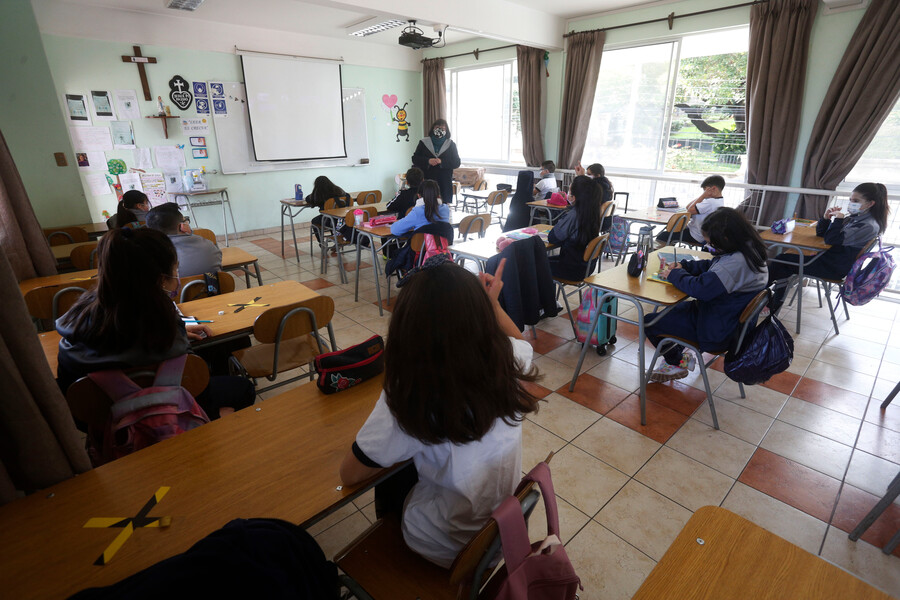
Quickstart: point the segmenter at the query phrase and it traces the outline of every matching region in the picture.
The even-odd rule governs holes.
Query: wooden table
[[[185,191],[172,193],[173,198],[176,203],[187,208],[191,215],[191,222],[195,224],[200,225],[194,214],[194,208],[198,207],[222,205],[223,214],[223,224],[225,235],[225,245],[229,247],[228,230],[228,225],[226,215],[226,208],[231,217],[233,231],[236,235],[236,227],[226,187],[221,188],[215,188],[199,191]],[[181,197],[184,201],[179,204],[178,200]]]
[[[622,260],[628,247],[627,240],[630,234],[630,228],[633,223],[641,223],[648,225],[652,228],[659,225],[666,225],[675,212],[665,211],[659,210],[657,207],[653,206],[648,208],[628,211],[616,215],[625,221],[626,240],[619,252],[616,263],[619,264]],[[679,209],[680,213],[685,211]]]
[[[51,371],[55,377],[57,376],[59,344],[61,337],[57,331],[54,330],[38,334],[41,345]]]
[[[841,569],[739,516],[720,507],[704,506],[695,513],[634,596],[632,600],[684,599],[699,600],[715,600],[737,598],[760,600],[888,600],[892,598]]]
[[[97,274],[97,269],[86,270],[28,279],[23,280],[19,282],[20,291],[24,297],[29,291],[43,287],[47,287],[70,283],[73,285],[78,285],[78,283],[86,280],[95,278]]]
[[[260,286],[263,285],[257,257],[239,248],[226,247],[221,249],[222,253],[222,269],[226,271],[237,270],[243,271],[247,287],[250,288],[250,274],[249,267],[252,266],[255,270],[255,275]]]
[[[646,425],[646,374],[644,369],[645,337],[645,327],[656,323],[673,307],[689,297],[673,285],[648,280],[648,274],[656,274],[659,270],[659,252],[652,252],[648,258],[647,265],[639,277],[630,277],[627,272],[627,264],[623,264],[591,276],[584,280],[589,287],[598,290],[598,298],[594,305],[600,307],[609,299],[616,298],[633,303],[639,316],[634,320],[623,317],[617,314],[604,312],[598,309],[592,320],[589,331],[594,332],[601,315],[635,325],[638,329],[638,364],[640,395],[641,424]],[[573,391],[589,346],[591,335],[586,337],[568,389]],[[651,322],[644,323],[645,312],[641,302],[662,308]],[[711,254],[696,250],[681,248],[678,253],[704,259],[712,258]],[[667,247],[662,252],[671,253],[671,248]],[[713,413],[714,423],[718,429],[716,417]]]
[[[71,253],[76,247],[92,244],[97,244],[97,241],[89,241],[87,242],[78,242],[70,244],[59,245],[50,247],[53,254],[56,259],[58,264],[61,264],[69,262]]]
[[[449,250],[454,256],[473,260],[478,264],[480,270],[484,271],[484,266],[487,261],[498,253],[496,249],[496,241],[501,235],[505,236],[511,233],[522,231],[520,229],[500,234],[496,236],[473,239],[450,246]],[[540,224],[533,227],[540,232],[549,232],[553,227],[545,224]],[[553,247],[548,243],[544,243],[548,248]]]
[[[546,212],[550,224],[551,226],[557,213],[562,213],[569,210],[572,206],[570,203],[564,206],[549,204],[547,200],[542,199],[525,203],[530,207],[530,213],[529,226],[534,222],[536,212],[540,210]]]
[[[342,283],[347,283],[348,281],[340,251],[340,245],[338,241],[339,230],[338,223],[342,219],[352,225],[354,221],[353,212],[357,209],[366,209],[371,207],[375,208],[378,214],[386,213],[388,202],[374,203],[376,204],[362,205],[352,204],[347,207],[336,208],[319,211],[322,218],[322,226],[323,238],[328,234],[324,233],[330,229],[334,246],[338,253],[338,261],[339,271]],[[323,274],[327,273],[327,267],[328,261],[325,255],[326,250],[323,249],[323,254],[321,258],[321,265],[320,270]]]
[[[793,231],[785,234],[774,234],[770,228],[761,231],[760,235],[767,246],[772,250],[783,248],[798,254],[800,258],[797,263],[773,259],[769,261],[785,264],[796,264],[798,268],[798,281],[801,286],[803,282],[803,273],[804,267],[814,262],[826,250],[831,246],[824,243],[824,239],[816,235],[816,224],[803,224],[797,223]],[[802,293],[797,293],[796,333],[800,333],[802,309]],[[809,253],[813,253],[809,258],[805,258]]]
[[[236,518],[266,517],[278,518],[308,526],[353,499],[375,481],[340,487],[339,465],[380,394],[383,382],[380,376],[335,395],[323,395],[312,382],[275,397],[1,507],[0,528],[4,535],[0,550],[0,574],[4,598],[63,598],[86,587],[110,584],[186,549],[203,537]],[[172,488],[150,512],[149,516],[172,516],[170,528],[138,528],[106,566],[92,564],[122,529],[82,527],[92,517],[129,517],[135,515],[162,485]]]
[[[108,231],[107,223],[105,221],[100,223],[89,223],[75,226],[83,229],[87,232],[89,237],[93,240],[95,240],[100,237]]]

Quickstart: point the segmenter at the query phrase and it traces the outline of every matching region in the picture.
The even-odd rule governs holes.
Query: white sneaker
[[[650,382],[664,382],[687,377],[689,371],[681,366],[662,364],[664,365],[653,370],[650,376]]]

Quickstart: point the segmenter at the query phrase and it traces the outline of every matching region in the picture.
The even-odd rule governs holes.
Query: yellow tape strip
[[[161,486],[157,491],[154,496],[157,503],[163,498],[170,489],[170,487],[166,486]]]
[[[122,546],[127,541],[134,531],[133,525],[130,521],[127,525],[106,549],[94,564],[103,565],[107,564]]]
[[[110,527],[128,518],[125,517],[115,518],[106,518],[96,517],[90,519],[84,524],[83,528],[103,528]]]

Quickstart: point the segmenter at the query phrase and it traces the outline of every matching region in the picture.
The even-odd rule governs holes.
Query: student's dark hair
[[[587,167],[586,171],[593,177],[605,177],[605,169],[602,164],[598,163],[593,163]]]
[[[439,126],[443,126],[446,130],[446,138],[451,138],[451,131],[448,123],[444,118],[439,118],[434,121],[428,131],[428,135],[431,135],[435,127]]]
[[[119,228],[111,230],[102,237],[98,246],[98,271],[96,287],[82,295],[72,308],[61,318],[61,322],[73,330],[73,341],[83,342],[103,353],[119,352],[138,345],[148,352],[162,353],[173,345],[178,327],[174,304],[161,287],[164,278],[171,275],[177,263],[177,255],[171,240],[162,232],[147,228]]]
[[[726,184],[724,178],[719,175],[712,175],[705,178],[701,184],[701,188],[704,189],[711,186],[716,186],[720,190],[724,189]]]
[[[543,169],[544,169],[551,173],[555,172],[556,168],[556,167],[555,163],[551,160],[546,160],[541,163],[542,170]]]
[[[576,217],[578,236],[577,246],[584,247],[599,234],[600,227],[601,189],[591,178],[585,175],[575,177],[570,187],[570,191],[575,197],[574,209]]]
[[[701,230],[709,239],[710,245],[714,247],[719,254],[727,254],[735,252],[741,252],[750,268],[755,272],[761,272],[767,261],[766,248],[758,232],[741,213],[731,207],[720,207],[705,218],[701,226]]]
[[[130,210],[133,209],[138,205],[148,201],[148,197],[143,192],[136,190],[129,190],[123,194],[122,198],[118,203],[116,213],[116,223],[117,227],[121,227],[130,223],[138,221],[138,217]]]
[[[887,200],[887,189],[884,184],[871,182],[866,182],[857,186],[853,191],[863,196],[867,200],[875,203],[870,209],[871,214],[875,219],[879,226],[879,233],[882,234],[886,231],[888,217],[890,210]]]
[[[177,204],[173,202],[168,202],[152,208],[148,213],[146,223],[148,228],[163,232],[167,235],[177,235],[180,231],[179,227],[184,220],[184,218],[179,209]]]
[[[438,218],[439,212],[439,206],[438,199],[441,197],[440,192],[440,188],[437,182],[429,179],[422,182],[418,187],[418,193],[422,198],[424,202],[424,211],[427,220],[432,224]]]
[[[424,173],[420,168],[416,167],[411,167],[405,174],[407,184],[409,188],[413,189],[417,189],[424,179]]]
[[[409,435],[429,444],[448,442],[463,444],[481,439],[499,418],[510,424],[522,420],[524,414],[537,410],[537,400],[523,385],[538,379],[535,371],[524,372],[516,361],[510,341],[500,328],[489,299],[478,279],[466,270],[450,262],[414,274],[401,289],[390,323],[385,352],[385,371],[384,386],[388,406],[403,430]]]
[[[315,180],[313,190],[311,194],[312,198],[311,202],[315,202],[319,205],[323,204],[327,199],[334,198],[338,201],[345,196],[344,190],[335,184],[327,176],[318,176]]]

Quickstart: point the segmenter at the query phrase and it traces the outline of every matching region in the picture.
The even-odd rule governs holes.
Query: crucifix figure
[[[149,101],[152,99],[145,70],[145,64],[150,63],[156,64],[158,60],[154,57],[143,57],[139,46],[133,46],[134,55],[130,56],[124,55],[121,57],[123,62],[137,64],[145,100]]]

